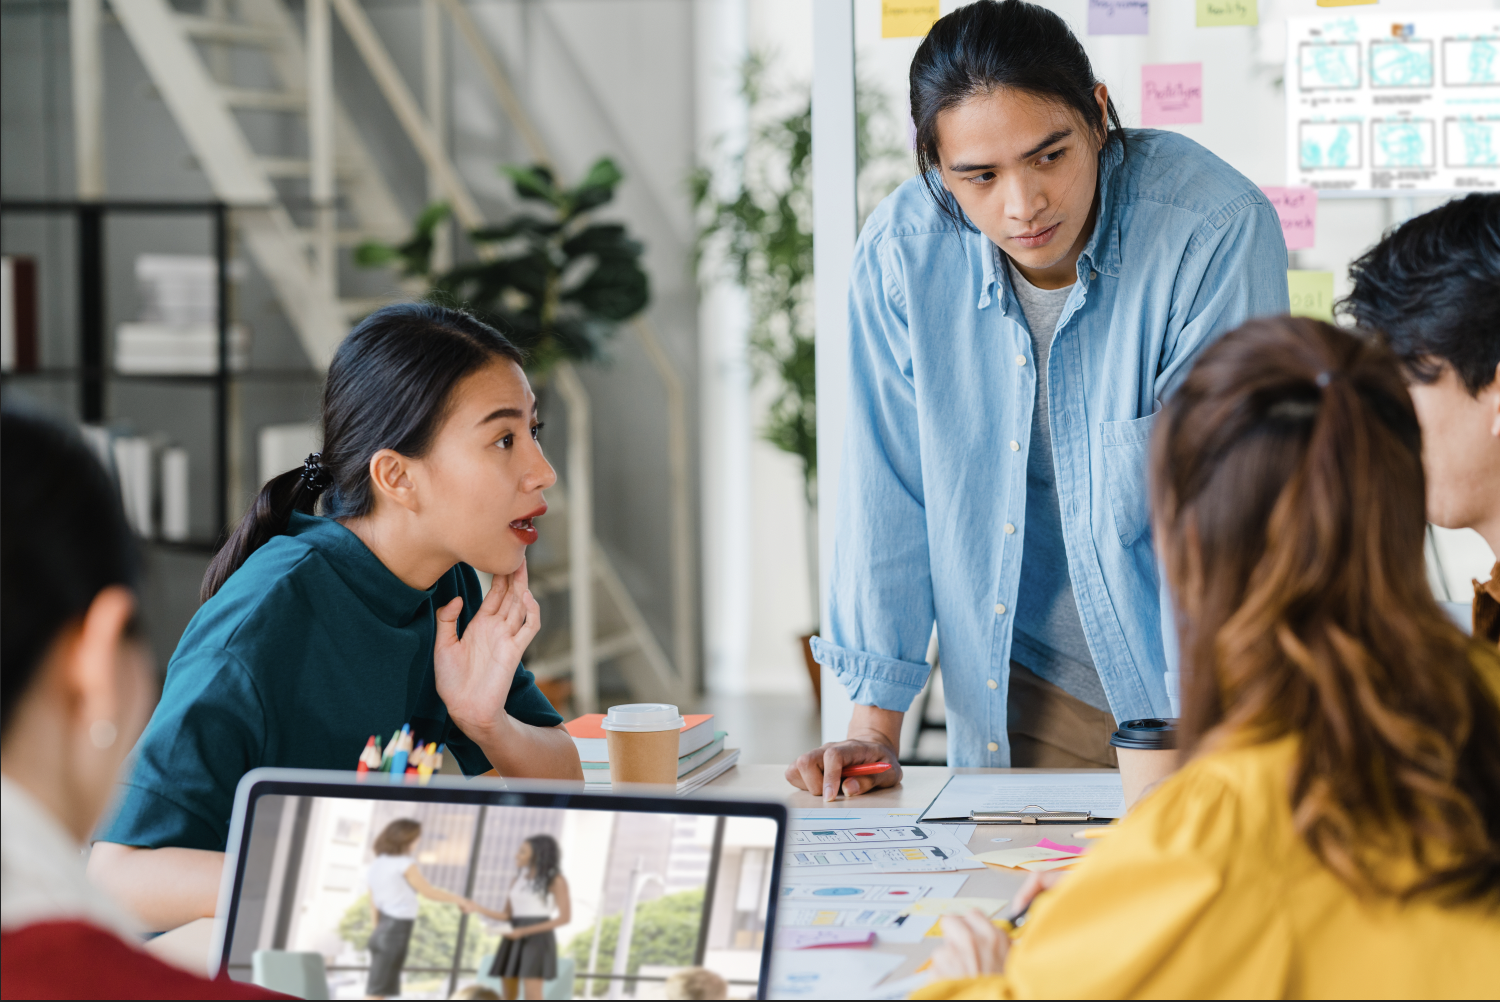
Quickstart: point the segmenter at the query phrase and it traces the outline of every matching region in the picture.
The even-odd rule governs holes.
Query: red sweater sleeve
[[[0,999],[283,999],[292,997],[226,978],[210,980],[169,965],[132,946],[106,930],[82,921],[40,922],[0,934]]]

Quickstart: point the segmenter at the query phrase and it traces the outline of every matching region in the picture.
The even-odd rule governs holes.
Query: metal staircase
[[[219,198],[235,207],[235,223],[255,263],[269,281],[314,365],[324,368],[352,318],[376,305],[367,300],[338,299],[338,250],[368,239],[399,240],[410,226],[349,119],[328,85],[309,87],[309,60],[298,26],[280,0],[265,0],[237,5],[241,18],[220,17],[177,13],[167,0],[115,0],[111,7]],[[249,110],[307,116],[312,150],[307,159],[257,153],[236,115]],[[210,56],[221,47],[249,48],[263,53],[280,85],[276,90],[236,87],[215,73]],[[312,199],[293,199],[287,195],[288,182],[309,182]],[[353,224],[336,229],[337,216],[353,217]],[[314,217],[311,227],[298,226],[298,215]],[[329,136],[331,149],[320,149],[320,132]],[[319,128],[319,115],[331,118],[331,128]]]

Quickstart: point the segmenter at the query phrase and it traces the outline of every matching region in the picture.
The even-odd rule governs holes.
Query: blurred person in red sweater
[[[0,706],[0,998],[286,998],[251,985],[196,976],[144,953],[139,924],[87,881],[82,848],[109,801],[120,765],[143,729],[158,690],[149,652],[139,634],[134,587],[140,562],[112,480],[78,435],[42,418],[8,411],[0,415],[0,474],[5,494],[0,516],[0,606],[3,683]]]

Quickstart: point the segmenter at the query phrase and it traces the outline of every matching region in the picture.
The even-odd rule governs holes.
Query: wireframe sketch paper
[[[873,997],[875,986],[906,959],[902,953],[877,953],[866,950],[776,950],[773,954],[770,999],[867,999]]]
[[[1288,185],[1315,187],[1322,192],[1465,191],[1500,187],[1500,11],[1490,9],[1438,13],[1414,12],[1354,14],[1338,11],[1288,20],[1286,65]]]
[[[934,819],[952,819],[969,822],[971,811],[1014,811],[1034,806],[1047,811],[1088,812],[1100,818],[1124,816],[1123,791],[1119,774],[1113,771],[1095,770],[1088,773],[1019,773],[995,775],[954,775],[923,814],[923,823],[930,823]]]

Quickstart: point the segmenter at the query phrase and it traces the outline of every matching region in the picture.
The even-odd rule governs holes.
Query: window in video
[[[294,994],[317,992],[319,956],[329,998],[448,998],[458,991],[520,989],[527,998],[667,998],[669,978],[676,997],[754,998],[766,925],[776,827],[772,820],[326,798],[269,796],[258,800],[230,954],[230,976]]]

